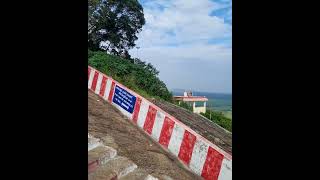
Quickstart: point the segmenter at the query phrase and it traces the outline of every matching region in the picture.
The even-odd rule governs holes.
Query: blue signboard
[[[136,97],[131,94],[124,89],[116,85],[114,94],[113,98],[113,102],[121,107],[125,110],[129,112],[130,113],[134,112],[133,111],[136,100]]]

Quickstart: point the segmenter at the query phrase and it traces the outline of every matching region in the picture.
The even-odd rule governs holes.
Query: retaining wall
[[[174,155],[195,173],[201,176],[205,179],[216,180],[232,180],[232,156],[201,136],[187,126],[182,123],[177,119],[173,117],[149,101],[133,91],[132,91],[110,77],[89,66],[88,67],[88,88],[121,111],[124,115],[142,129],[165,149]]]

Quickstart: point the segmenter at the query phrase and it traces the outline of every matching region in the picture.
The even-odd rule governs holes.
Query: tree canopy
[[[144,62],[139,59],[134,59],[134,62],[129,61],[118,56],[111,55],[101,51],[94,52],[89,50],[88,57],[88,64],[93,67],[106,74],[110,76],[116,80],[124,84],[124,85],[138,93],[144,97],[158,97],[165,100],[170,102],[172,99],[172,95],[167,88],[165,83],[158,78],[157,76],[159,72],[152,64]]]
[[[137,0],[88,0],[88,48],[93,51],[102,50],[108,51],[109,53],[117,55],[128,55],[128,50],[135,46],[135,42],[138,38],[137,35],[142,29],[142,27],[145,23],[143,8]]]

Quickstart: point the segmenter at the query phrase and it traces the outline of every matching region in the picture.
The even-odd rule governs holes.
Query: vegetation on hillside
[[[162,99],[167,101],[172,102],[172,95],[167,88],[164,82],[161,81],[157,76],[159,71],[149,63],[144,62],[138,59],[134,59],[131,61],[100,51],[95,52],[88,50],[88,61],[89,65],[110,76],[141,95],[147,98],[152,97]]]
[[[207,108],[206,113],[199,113],[204,116],[210,120],[214,122],[224,128],[231,132],[232,132],[232,121],[231,119],[226,117],[222,112],[214,111],[210,109],[208,109]]]
[[[187,103],[182,101],[179,103],[178,101],[174,101],[174,105],[175,104],[179,106],[192,112],[193,112],[193,107],[188,104]]]
[[[210,109],[207,108],[206,111],[206,113],[199,113],[208,119],[231,132],[232,132],[232,120],[229,118],[225,117],[225,115],[221,112],[214,111]],[[193,112],[193,107],[190,105],[184,102],[180,102],[180,105],[178,101],[174,101],[174,105],[175,104],[181,107],[190,111],[191,112]]]
[[[145,22],[142,5],[136,0],[88,0],[88,64],[91,66],[108,75],[146,98],[150,98],[152,97],[162,99],[172,103],[172,93],[168,91],[166,85],[158,77],[159,71],[151,64],[138,59],[133,59],[127,52],[135,46],[135,42],[138,38],[137,35],[141,30]],[[231,119],[227,118],[221,113],[208,109],[204,116],[228,130],[231,131]],[[186,103],[183,102],[178,105],[192,112],[192,107]]]

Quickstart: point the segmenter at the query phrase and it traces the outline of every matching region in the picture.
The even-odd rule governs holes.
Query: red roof
[[[174,99],[178,100],[187,101],[208,101],[208,99],[206,97],[202,96],[174,96]]]

